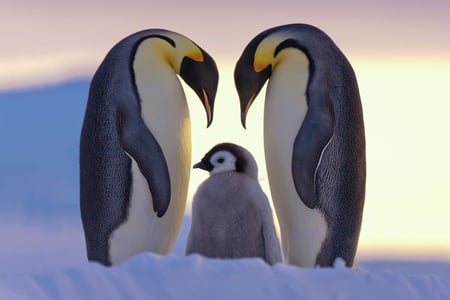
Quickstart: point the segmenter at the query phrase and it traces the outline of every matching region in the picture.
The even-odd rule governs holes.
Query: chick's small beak
[[[196,163],[193,167],[195,170],[195,168],[199,168],[203,170],[210,171],[213,169],[212,163],[211,165],[210,163],[203,160],[199,161],[201,162]]]

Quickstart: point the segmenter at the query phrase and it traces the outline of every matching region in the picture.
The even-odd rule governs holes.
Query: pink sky
[[[211,54],[219,65],[234,63],[250,39],[267,28],[288,23],[310,23],[322,29],[330,35],[351,61],[357,60],[374,61],[395,60],[450,61],[450,38],[448,32],[449,25],[450,2],[446,0],[427,2],[422,0],[338,1],[307,1],[291,0],[269,1],[170,1],[65,1],[23,1],[1,0],[0,35],[2,39],[0,50],[0,90],[58,81],[74,77],[90,77],[107,51],[118,41],[129,34],[143,29],[159,27],[177,31],[191,38]]]
[[[306,22],[317,26],[329,33],[345,52],[359,56],[383,56],[441,58],[450,59],[450,38],[448,32],[450,25],[450,2],[446,0],[429,1],[411,0],[393,1],[389,0],[373,1],[301,1],[295,0],[267,1],[187,1],[71,1],[2,1],[2,8],[0,12],[2,44],[0,48],[0,62],[28,57],[37,57],[50,54],[105,51],[121,38],[137,30],[154,27],[162,27],[180,32],[190,37],[204,47],[215,56],[238,56],[247,42],[259,32],[272,26],[295,22]]]

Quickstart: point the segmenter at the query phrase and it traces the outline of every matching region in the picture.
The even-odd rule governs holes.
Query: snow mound
[[[449,275],[410,275],[398,274],[391,271],[370,271],[360,267],[352,269],[304,269],[280,264],[270,267],[259,259],[219,260],[206,258],[196,255],[187,257],[171,256],[164,257],[152,254],[141,254],[118,266],[109,268],[93,263],[87,263],[74,267],[30,276],[16,275],[0,277],[0,294],[3,299],[228,299],[378,299],[450,299],[450,264],[444,265]]]

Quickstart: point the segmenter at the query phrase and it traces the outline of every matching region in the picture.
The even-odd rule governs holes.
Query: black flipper
[[[327,100],[314,99],[313,101],[309,101],[309,105],[307,113],[300,129],[294,141],[292,161],[292,174],[296,190],[303,203],[309,208],[314,209],[318,204],[317,196],[315,192],[316,186],[316,172],[321,156],[332,136],[334,131],[335,122],[333,110],[331,102]]]
[[[146,126],[139,112],[140,111],[131,111],[132,108],[123,105],[118,107],[117,116],[117,125],[120,143],[122,147],[137,163],[142,173],[146,179],[153,198],[153,208],[158,217],[162,217],[167,210],[170,202],[171,192],[171,188],[169,172],[167,164],[161,148],[154,136]]]

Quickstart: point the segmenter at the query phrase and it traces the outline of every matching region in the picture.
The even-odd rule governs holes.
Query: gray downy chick
[[[260,257],[269,264],[274,264],[282,261],[280,246],[274,225],[272,213],[267,197],[261,188],[257,178],[258,168],[255,160],[249,151],[237,145],[230,143],[222,143],[213,147],[194,167],[209,171],[210,175],[198,188],[194,196],[192,207],[192,222],[187,242],[186,255],[196,253],[213,258],[231,258]]]

